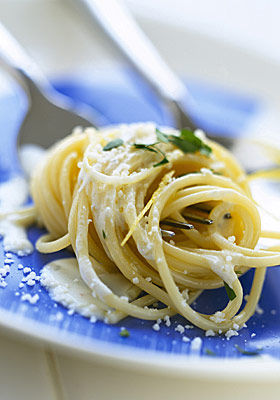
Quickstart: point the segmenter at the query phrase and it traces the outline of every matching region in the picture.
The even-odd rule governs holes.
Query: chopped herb
[[[233,289],[231,288],[230,287],[225,281],[224,284],[229,300],[231,300],[231,301],[235,299],[236,297],[236,295]]]
[[[162,132],[156,128],[156,135],[158,140],[159,141],[151,144],[138,144],[134,143],[133,146],[137,149],[147,150],[148,151],[161,154],[163,158],[161,161],[153,165],[153,167],[157,167],[168,163],[169,161],[166,156],[156,145],[160,143],[171,143],[180,149],[185,153],[193,153],[197,151],[207,156],[211,154],[212,150],[209,146],[205,144],[202,140],[195,135],[194,132],[187,128],[180,130],[180,136],[168,135]]]
[[[205,354],[211,356],[216,356],[217,354],[211,350],[207,348],[205,350]]]
[[[227,212],[229,213],[224,214],[224,219],[231,219],[232,217],[231,213]]]
[[[102,234],[104,239],[106,239],[106,234],[104,230],[102,230]]]
[[[118,138],[119,139],[116,139],[108,143],[103,147],[103,151],[108,151],[114,148],[116,148],[124,144],[123,140]]]
[[[157,167],[158,166],[163,165],[169,162],[164,152],[163,152],[157,147],[155,146],[160,142],[156,142],[148,145],[144,144],[133,144],[133,145],[135,148],[145,150],[156,153],[161,154],[163,158],[162,159],[161,161],[153,165],[153,167]]]
[[[234,345],[238,352],[239,352],[244,355],[251,356],[258,356],[259,354],[262,350],[261,348],[253,351],[247,351],[241,348],[239,345],[236,344]]]
[[[152,146],[155,144],[150,145],[142,144],[135,144],[137,143],[133,144],[134,147],[138,149],[141,149],[156,153],[157,153],[157,150],[151,147]]]
[[[236,274],[242,274],[242,271],[235,271]]]
[[[129,331],[125,328],[123,329],[121,329],[121,331],[119,333],[120,336],[123,337],[129,337],[130,335]]]
[[[180,136],[168,135],[162,132],[158,129],[156,129],[156,134],[159,141],[166,143],[171,143],[182,150],[185,153],[194,153],[198,151],[202,154],[208,156],[211,154],[212,150],[209,146],[204,143],[201,139],[197,137],[193,131],[188,128],[185,128],[180,131]]]
[[[158,163],[153,165],[153,167],[157,167],[161,165],[163,165],[170,162],[168,160],[164,155],[164,158]]]
[[[157,137],[160,142],[169,143],[168,135],[165,134],[158,129],[156,127],[156,133]]]

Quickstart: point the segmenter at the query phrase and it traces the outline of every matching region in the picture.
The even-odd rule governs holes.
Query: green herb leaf
[[[157,167],[163,165],[170,162],[168,160],[165,156],[159,163],[153,165],[153,167]]]
[[[102,230],[102,234],[104,239],[106,239],[106,234],[104,230]]]
[[[108,143],[103,147],[103,151],[108,151],[114,148],[116,148],[124,144],[123,140],[118,138],[119,139],[116,139]]]
[[[139,144],[135,144],[137,143],[133,144],[133,145],[135,148],[145,150],[156,153],[158,152],[157,150],[151,147],[149,147],[153,145]]]
[[[125,328],[123,329],[121,329],[121,331],[119,333],[120,336],[123,337],[129,337],[130,335],[129,331]]]
[[[232,300],[230,301],[234,300],[235,297],[236,299],[236,295],[233,289],[229,287],[229,286],[225,281],[224,284],[229,300]]]
[[[179,137],[171,135],[169,137],[169,141],[185,153],[193,153],[197,151],[198,150],[196,146],[193,145],[193,143],[186,141],[180,137]]]
[[[211,350],[207,348],[205,350],[205,354],[209,355],[210,356],[216,356],[217,354]]]
[[[209,146],[205,144],[202,140],[195,135],[193,131],[187,128],[181,130],[181,134],[180,136],[183,140],[188,142],[192,144],[193,148],[195,148],[194,152],[196,151],[200,151],[200,153],[205,155],[208,156],[211,154],[212,150]]]
[[[138,149],[146,150],[152,152],[157,153],[162,155],[163,159],[159,162],[153,165],[153,167],[155,167],[163,165],[169,162],[164,152],[163,152],[157,147],[155,146],[160,142],[156,142],[148,145],[144,144],[133,144],[134,147]]]
[[[251,356],[258,356],[259,354],[262,350],[261,348],[253,351],[247,351],[241,348],[239,345],[236,344],[234,345],[238,352],[239,352],[244,355]]]
[[[160,129],[156,128],[156,135],[158,139],[160,142],[169,143],[169,140],[168,135],[167,135],[159,130]]]
[[[171,143],[180,149],[185,153],[194,153],[198,151],[202,154],[208,156],[212,153],[212,149],[199,138],[195,135],[193,131],[187,128],[185,128],[180,131],[180,136],[168,135],[162,132],[158,129],[156,129],[156,134],[159,141],[166,143]]]

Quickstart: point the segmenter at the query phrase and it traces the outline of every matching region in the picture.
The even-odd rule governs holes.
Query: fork
[[[91,117],[85,117],[86,106],[75,108],[68,97],[62,95],[53,88],[34,61],[25,53],[25,51],[6,29],[0,23],[0,60],[2,64],[11,74],[15,76],[24,89],[28,96],[29,102],[29,106],[28,111],[18,133],[18,155],[27,176],[31,173],[41,155],[41,147],[46,148],[60,140],[72,131],[74,127],[79,126],[83,127],[95,124],[104,125],[105,119],[99,114],[90,109]],[[172,221],[164,220],[161,224],[182,229],[194,229],[193,224],[182,223],[178,221]],[[203,218],[199,218],[196,216],[189,215],[188,218],[199,223],[206,223]],[[174,232],[162,229],[162,235],[165,237],[174,237]],[[34,145],[37,146],[37,152],[34,152]],[[32,154],[30,151],[30,146],[32,146]]]
[[[98,24],[105,34],[125,57],[134,69],[154,91],[169,111],[177,128],[181,129],[187,126],[193,129],[202,128],[209,138],[221,144],[232,152],[247,172],[253,172],[262,168],[275,168],[275,163],[267,158],[259,144],[254,143],[256,138],[260,138],[272,144],[279,143],[279,110],[271,104],[263,109],[245,129],[237,137],[227,136],[210,131],[203,126],[198,126],[197,120],[200,111],[196,102],[186,86],[165,61],[156,48],[138,25],[122,0],[71,0],[88,22]]]
[[[108,38],[112,41],[115,46],[125,57],[135,70],[154,91],[170,113],[173,118],[175,126],[179,129],[188,127],[194,130],[202,127],[198,125],[196,120],[199,113],[198,107],[195,100],[190,93],[187,87],[168,65],[155,47],[138,25],[125,6],[122,1],[114,0],[72,0],[72,2],[89,22],[97,23]],[[233,145],[233,141],[231,137],[216,134],[215,132],[206,132],[211,139],[220,143],[230,149]]]
[[[28,110],[18,133],[17,139],[19,159],[21,153],[19,149],[28,144],[35,144],[45,148],[50,146],[70,133],[74,127],[79,126],[84,127],[96,125],[103,125],[107,122],[106,119],[91,108],[85,105],[76,106],[71,99],[57,92],[49,82],[34,61],[28,56],[23,48],[0,22],[0,63],[18,82],[23,87],[28,99]]]

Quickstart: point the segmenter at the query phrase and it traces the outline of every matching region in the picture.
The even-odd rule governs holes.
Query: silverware
[[[20,83],[28,97],[28,110],[18,133],[18,148],[28,143],[37,144],[46,148],[70,133],[75,126],[85,126],[93,125],[97,122],[104,122],[105,119],[90,108],[86,106],[76,107],[69,98],[57,92],[48,81],[33,60],[27,55],[25,51],[6,29],[1,23],[0,25],[0,64]]]
[[[122,2],[115,0],[72,0],[72,2],[82,10],[86,18],[97,23],[134,68],[151,87],[163,101],[173,116],[176,127],[180,129],[187,127],[194,129],[201,128],[195,121],[195,116],[199,115],[199,111],[195,102],[184,83],[180,80],[163,59],[155,47],[139,27]],[[229,148],[232,144],[232,138],[217,135],[212,132],[206,132],[210,138],[219,142]]]
[[[167,230],[161,229],[161,234],[163,238],[171,238],[175,236],[175,232]]]
[[[191,224],[186,223],[173,220],[163,220],[159,222],[162,224],[160,225],[164,225],[173,227],[181,229],[185,229],[187,230],[194,229],[194,226]]]
[[[200,223],[200,224],[209,225],[213,224],[214,221],[212,219],[204,218],[194,214],[188,213],[190,212],[183,212],[182,215],[184,218],[193,222]]]
[[[27,113],[18,133],[18,150],[19,158],[23,157],[24,151],[24,145],[27,149],[30,144],[47,148],[70,133],[75,126],[87,126],[91,125],[96,121],[104,123],[104,120],[97,112],[92,119],[93,111],[94,110],[90,109],[91,116],[85,117],[87,109],[84,107],[79,109],[72,104],[70,99],[57,92],[51,85],[31,58],[27,56],[24,50],[0,23],[0,63],[17,79],[24,89],[28,97],[29,105]],[[193,225],[177,221],[163,220],[160,224],[185,229],[194,229]],[[196,222],[207,223],[211,220],[196,217],[189,214],[188,218]],[[162,229],[162,233],[163,237],[173,237],[176,233]],[[26,150],[25,157],[28,157],[28,150]],[[32,163],[35,167],[36,162]]]

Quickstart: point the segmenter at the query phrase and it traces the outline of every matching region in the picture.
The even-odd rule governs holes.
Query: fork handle
[[[4,25],[0,23],[0,62],[3,67],[18,80],[26,91],[26,85],[28,88],[30,80],[38,87],[48,87],[49,83],[34,61],[29,57],[23,48],[4,26]]]
[[[133,18],[125,7],[121,2],[114,0],[77,0],[74,2],[80,4],[86,12],[87,16],[96,21],[126,57],[133,66],[156,92],[172,109],[177,108],[181,109],[181,104],[185,104],[186,108],[190,111],[195,107],[194,101],[183,83],[169,67],[158,52],[156,48],[138,26]],[[189,126],[193,125],[191,120]]]

